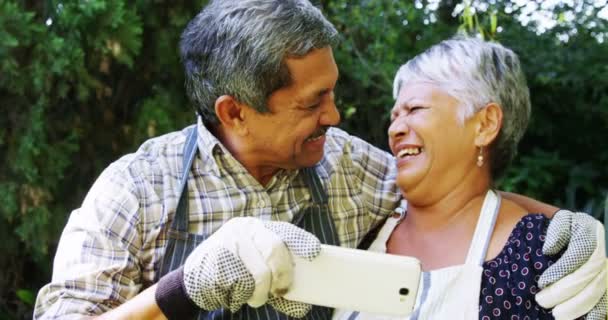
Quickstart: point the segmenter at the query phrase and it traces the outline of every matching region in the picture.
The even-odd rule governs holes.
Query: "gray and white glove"
[[[235,313],[246,303],[253,307],[258,307],[268,302],[278,311],[293,317],[303,317],[310,311],[311,305],[282,299],[291,284],[293,276],[293,264],[291,253],[312,261],[319,253],[321,249],[320,242],[314,235],[287,222],[263,221],[255,218],[245,217],[231,219],[194,250],[187,259],[183,267],[163,277],[159,283],[156,296],[158,305],[165,314],[172,313],[172,306],[176,290],[165,293],[165,288],[174,288],[175,278],[181,281],[182,290],[190,301],[200,308],[206,310],[214,310],[224,307]]]
[[[565,249],[563,255],[541,275],[538,286],[542,289],[536,296],[536,301],[545,308],[553,308],[552,313],[556,319],[574,319],[586,314],[586,319],[606,319],[607,310],[606,279],[607,275],[606,268],[604,226],[592,217],[585,213],[560,210],[554,216],[548,227],[546,239],[543,248],[543,253],[547,255],[554,255]]]

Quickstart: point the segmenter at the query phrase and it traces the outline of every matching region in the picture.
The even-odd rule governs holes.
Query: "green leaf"
[[[348,119],[352,117],[356,112],[357,110],[358,109],[353,106],[349,106],[344,112],[345,117]]]
[[[2,45],[8,47],[16,47],[20,44],[19,43],[18,39],[10,35],[6,34],[2,36]]]
[[[20,301],[24,302],[25,303],[30,306],[33,306],[35,302],[35,294],[30,290],[22,289],[20,289],[16,291],[16,295]]]

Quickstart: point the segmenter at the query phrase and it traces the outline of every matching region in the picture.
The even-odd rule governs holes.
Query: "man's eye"
[[[312,105],[308,107],[307,108],[307,109],[312,110],[313,110],[317,109],[320,105],[320,103],[319,103]]]
[[[412,112],[418,111],[424,109],[424,107],[419,106],[415,106],[410,108],[409,109],[409,113],[414,113]]]

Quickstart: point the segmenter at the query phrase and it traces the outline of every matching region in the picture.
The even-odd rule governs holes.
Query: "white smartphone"
[[[292,285],[284,298],[291,300],[329,307],[364,312],[398,316],[405,316],[411,313],[414,307],[421,273],[420,261],[415,258],[326,245],[322,245],[321,254],[311,261],[294,256],[294,277]]]

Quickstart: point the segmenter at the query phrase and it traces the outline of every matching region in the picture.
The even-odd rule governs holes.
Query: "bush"
[[[91,0],[87,1],[18,1],[0,0],[0,177],[0,271],[0,318],[30,319],[35,295],[40,287],[49,281],[54,251],[61,231],[71,210],[78,207],[90,185],[105,166],[122,154],[133,151],[146,138],[181,128],[195,120],[183,89],[183,75],[178,56],[178,40],[184,26],[200,9],[206,1]],[[385,0],[373,1],[316,1],[343,34],[343,41],[334,52],[341,74],[336,98],[344,119],[342,127],[385,149],[388,112],[392,105],[392,79],[398,66],[429,46],[454,34],[459,28],[484,34],[504,43],[519,53],[527,72],[534,108],[531,126],[521,145],[520,155],[501,184],[502,188],[530,195],[565,207],[583,209],[599,217],[608,186],[606,135],[608,124],[608,69],[605,64],[608,48],[596,38],[606,32],[606,21],[593,15],[584,15],[585,9],[601,10],[586,3],[574,20],[564,19],[557,27],[538,35],[534,25],[522,26],[515,16],[524,10],[505,1],[475,15],[465,10],[455,17],[456,0],[443,0],[434,9],[417,2]],[[571,8],[564,6],[553,9],[555,16],[565,15]],[[570,35],[567,43],[556,40],[565,33]]]

